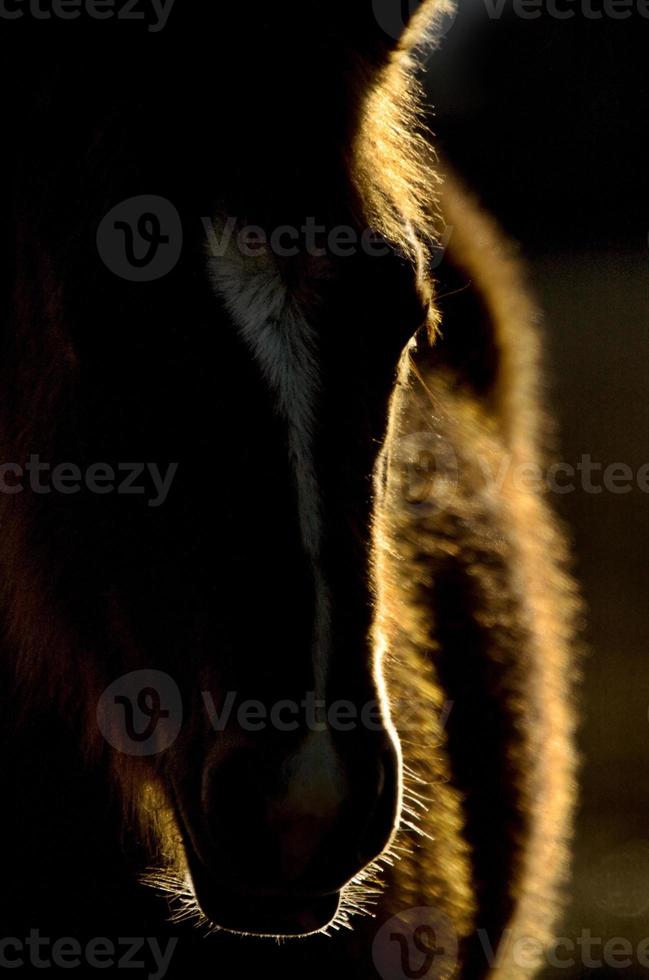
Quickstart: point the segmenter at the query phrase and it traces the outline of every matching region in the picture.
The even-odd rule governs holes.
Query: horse
[[[250,943],[249,963],[317,976],[354,961],[359,976],[400,976],[391,957],[410,948],[377,928],[417,912],[431,932],[446,935],[447,960],[426,957],[428,975],[532,977],[542,960],[566,872],[574,778],[571,642],[576,603],[565,540],[540,487],[519,473],[543,462],[547,437],[541,396],[537,315],[516,260],[500,232],[437,160],[425,131],[418,68],[447,9],[443,0],[427,0],[385,20],[379,3],[291,0],[272,10],[257,1],[211,9],[177,0],[162,30],[91,18],[30,23],[28,13],[4,32],[32,65],[10,117],[12,201],[5,225],[13,259],[4,272],[0,410],[4,707],[2,772],[16,807],[5,834],[12,905],[3,918],[15,937],[41,921],[54,930],[64,907],[84,935],[145,914],[161,929],[160,898],[142,898],[140,879],[166,895],[178,933],[190,919],[210,935],[200,955],[242,956],[232,936],[308,939],[303,943]],[[538,945],[523,965],[516,951],[522,939]],[[442,229],[448,230],[444,261],[433,271]]]

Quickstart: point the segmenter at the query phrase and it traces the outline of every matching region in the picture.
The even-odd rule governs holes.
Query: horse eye
[[[411,335],[405,346],[411,348],[412,353],[425,349],[431,345],[431,329],[428,316],[416,329]]]
[[[429,326],[427,319],[415,326],[410,325],[401,331],[401,335],[398,339],[398,355],[399,359],[406,351],[413,354],[420,349],[424,349],[429,343]]]

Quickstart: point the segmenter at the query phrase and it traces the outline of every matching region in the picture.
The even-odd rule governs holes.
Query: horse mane
[[[420,76],[425,55],[439,42],[439,22],[454,10],[453,0],[425,0],[362,101],[358,132],[352,148],[349,169],[354,188],[362,204],[366,221],[423,271],[431,248],[437,242],[441,219],[438,200],[441,183],[437,159],[426,123],[425,101]]]

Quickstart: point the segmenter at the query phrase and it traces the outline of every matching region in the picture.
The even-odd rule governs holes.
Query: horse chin
[[[180,809],[176,804],[176,824],[182,835],[185,867],[191,880],[191,890],[199,914],[196,918],[211,928],[241,935],[274,938],[306,937],[322,931],[336,919],[341,906],[342,892],[338,890],[319,894],[312,894],[300,891],[289,893],[275,889],[259,893],[242,888],[240,883],[219,872],[218,864],[208,866],[194,845],[194,839]]]
[[[341,892],[319,895],[288,895],[272,893],[266,895],[246,894],[229,887],[210,872],[194,854],[186,854],[196,900],[204,916],[214,926],[226,931],[242,935],[277,938],[304,937],[323,931],[336,917],[340,908]]]

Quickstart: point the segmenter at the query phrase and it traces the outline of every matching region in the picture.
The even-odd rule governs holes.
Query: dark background
[[[625,463],[635,472],[649,460],[649,197],[646,186],[649,169],[649,23],[633,5],[628,20],[588,19],[580,4],[564,0],[558,9],[576,11],[572,18],[558,21],[545,10],[539,18],[525,21],[508,2],[501,18],[490,18],[486,0],[460,0],[460,11],[428,65],[428,85],[435,112],[431,124],[442,152],[521,247],[544,318],[549,379],[548,402],[560,425],[561,458],[574,466],[585,453],[600,464]],[[589,928],[593,937],[627,939],[635,946],[649,935],[649,567],[649,497],[637,487],[627,494],[575,490],[554,500],[569,528],[588,614],[581,722],[582,786],[571,903],[559,932],[574,939]],[[640,967],[595,970],[582,965],[548,971],[547,977],[648,976]],[[602,945],[593,948],[593,960],[601,957]]]

